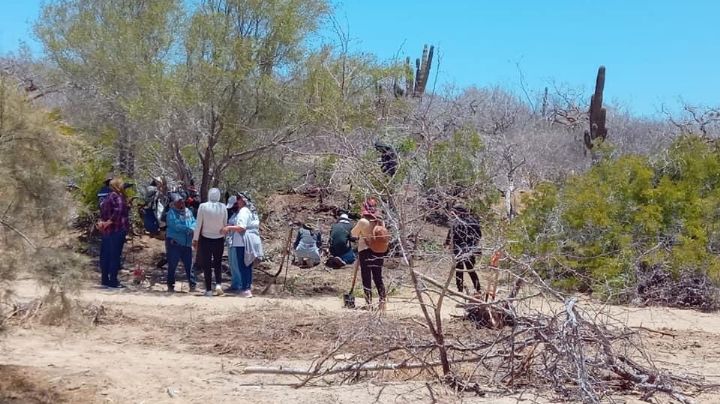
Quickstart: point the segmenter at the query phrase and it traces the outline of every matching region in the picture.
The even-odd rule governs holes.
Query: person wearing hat
[[[225,233],[231,235],[231,246],[229,255],[235,255],[234,260],[237,265],[238,271],[233,276],[231,290],[238,290],[241,296],[249,298],[253,297],[252,292],[252,271],[255,260],[261,258],[263,254],[262,244],[259,233],[259,229],[260,223],[258,214],[254,204],[246,194],[240,193],[236,197],[235,206],[236,204],[238,211],[233,224],[226,226],[223,230]]]
[[[384,227],[380,214],[377,207],[377,200],[373,198],[369,198],[363,205],[361,213],[362,217],[353,228],[350,235],[358,240],[358,256],[363,287],[366,302],[369,308],[372,306],[372,282],[374,282],[378,292],[380,303],[380,310],[384,309],[386,298],[386,292],[382,275],[385,252],[376,252],[371,248],[370,243],[374,238],[375,228],[380,226]]]
[[[208,193],[208,201],[203,203],[199,207],[193,238],[193,246],[197,248],[196,260],[199,268],[204,272],[205,296],[213,296],[212,287],[212,276],[214,271],[216,283],[215,295],[223,295],[221,265],[225,242],[225,234],[224,229],[227,222],[227,214],[226,205],[220,202],[221,191],[217,188],[211,188]]]
[[[446,238],[445,245],[452,247],[455,262],[456,274],[456,285],[459,292],[464,293],[464,274],[466,271],[469,275],[476,293],[480,293],[480,285],[479,278],[474,268],[476,261],[476,256],[479,252],[478,245],[481,239],[482,234],[479,222],[465,207],[458,205],[453,208],[451,213],[452,225]]]
[[[100,189],[97,194],[98,202],[98,206],[100,207],[106,198],[112,191],[110,187],[110,183],[114,176],[112,173],[108,173],[105,177],[104,182],[103,180],[103,185]]]
[[[189,284],[189,291],[194,293],[196,286],[196,279],[192,269],[192,242],[196,221],[191,211],[186,207],[184,198],[179,193],[170,193],[170,209],[166,217],[167,223],[167,230],[165,242],[168,265],[167,284],[168,292],[174,292],[175,278],[176,269],[180,261],[182,261]]]
[[[322,240],[321,233],[314,228],[307,220],[305,220],[298,231],[294,245],[296,263],[302,267],[317,266],[321,261],[319,248],[322,246]]]
[[[128,231],[130,227],[129,216],[129,207],[125,194],[125,188],[122,178],[114,178],[108,182],[110,191],[101,205],[100,216],[101,220],[96,224],[102,235],[100,257],[100,264],[102,276],[101,281],[101,286],[112,288],[120,288],[124,287],[118,282],[118,273],[120,269],[122,253]]]
[[[328,261],[328,266],[335,268],[340,268],[348,264],[353,264],[356,258],[351,246],[352,237],[351,233],[353,226],[350,221],[347,213],[341,213],[337,222],[331,226],[330,237],[329,241],[330,247],[329,249],[331,257]]]

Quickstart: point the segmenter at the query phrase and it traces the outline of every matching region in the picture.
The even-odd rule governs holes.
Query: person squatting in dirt
[[[463,206],[459,206],[452,207],[452,225],[445,240],[445,246],[451,246],[453,252],[456,271],[456,285],[459,292],[464,293],[464,273],[467,272],[471,279],[474,289],[474,293],[480,293],[480,285],[479,278],[475,270],[476,259],[476,255],[480,255],[480,250],[478,245],[482,236],[480,225],[476,217],[467,209]]]
[[[329,247],[330,257],[326,265],[332,268],[340,268],[346,265],[354,263],[356,259],[355,254],[352,248],[351,242],[356,240],[351,234],[353,226],[347,213],[342,212],[336,223],[332,224],[329,239]]]
[[[226,207],[232,210],[237,209],[237,213],[233,215],[226,226],[222,230],[223,234],[229,235],[231,246],[227,257],[233,257],[231,263],[231,286],[228,290],[234,293],[239,293],[244,297],[252,297],[252,274],[254,263],[263,256],[263,249],[259,231],[260,224],[258,212],[251,200],[246,194],[240,193],[229,198]],[[236,270],[232,270],[234,262]]]
[[[372,283],[374,283],[378,291],[379,299],[379,309],[384,311],[386,300],[386,291],[382,274],[384,259],[389,246],[389,235],[377,206],[377,200],[370,198],[364,202],[361,213],[362,217],[352,229],[351,235],[358,239],[359,262],[364,293],[367,306],[372,308]]]
[[[185,200],[179,193],[170,193],[170,209],[167,215],[167,231],[165,240],[166,254],[168,263],[167,284],[168,292],[174,292],[176,268],[181,260],[188,280],[190,292],[194,292],[196,287],[196,279],[192,269],[192,243],[196,222],[191,210],[186,207]]]
[[[322,245],[322,237],[320,231],[318,231],[306,220],[304,220],[299,229],[295,240],[293,246],[295,253],[295,264],[301,267],[306,268],[318,265],[321,261],[320,252],[320,248]]]
[[[193,237],[193,247],[197,249],[196,259],[199,268],[204,272],[205,296],[212,296],[212,275],[214,271],[216,281],[215,294],[223,295],[221,265],[225,242],[225,228],[227,221],[227,212],[225,204],[219,202],[221,194],[219,189],[211,188],[208,193],[208,201],[200,204]]]
[[[101,286],[111,288],[123,288],[118,279],[118,273],[120,269],[122,253],[130,223],[129,218],[130,209],[125,193],[125,184],[121,178],[113,178],[108,184],[110,191],[100,205],[100,220],[96,225],[101,234],[100,262],[101,272]]]

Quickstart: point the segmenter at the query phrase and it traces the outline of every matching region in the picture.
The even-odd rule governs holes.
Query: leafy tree
[[[36,29],[49,57],[70,79],[74,87],[108,105],[107,115],[114,117],[112,124],[117,133],[118,161],[121,170],[131,174],[138,159],[148,171],[171,166],[176,177],[186,184],[199,171],[202,196],[212,184],[217,185],[230,165],[251,160],[280,145],[291,143],[307,135],[300,130],[308,119],[302,82],[306,79],[307,37],[316,31],[330,7],[325,0],[204,0],[193,4],[176,0],[163,0],[156,2],[107,2],[96,0],[57,0],[46,5]],[[136,148],[143,146],[142,158],[136,158]]]
[[[34,30],[45,48],[45,54],[65,75],[70,84],[73,96],[87,98],[88,106],[100,120],[94,129],[105,130],[109,125],[115,132],[116,163],[120,171],[133,177],[138,144],[143,139],[148,120],[156,120],[160,114],[160,101],[167,98],[170,64],[177,58],[172,52],[178,27],[182,17],[181,0],[133,1],[74,0],[60,0],[46,3]]]
[[[78,268],[79,258],[62,245],[62,232],[66,227],[71,202],[61,179],[74,159],[74,137],[52,115],[36,109],[27,100],[4,75],[0,75],[0,170],[3,174],[0,178],[0,252],[3,258],[0,263],[0,302],[7,296],[11,281],[19,274],[27,271],[34,272],[43,283],[56,291],[71,291],[76,278],[74,269]]]
[[[666,269],[676,277],[688,272],[707,276],[716,282],[720,281],[720,260],[717,256],[718,227],[717,223],[720,206],[720,156],[717,143],[692,136],[678,138],[667,151],[653,158],[629,155],[602,161],[584,174],[572,177],[559,189],[551,185],[542,185],[531,197],[528,207],[514,226],[514,236],[520,240],[515,252],[548,258],[542,261],[541,268],[547,276],[567,286],[594,289],[601,292],[616,291],[635,282],[638,268],[658,267]]]

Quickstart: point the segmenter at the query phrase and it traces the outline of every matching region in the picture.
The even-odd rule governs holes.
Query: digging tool
[[[345,293],[343,297],[344,303],[344,308],[354,309],[356,307],[355,304],[354,290],[356,282],[358,270],[359,270],[359,257],[355,262],[354,269],[353,278],[350,290],[346,295]]]
[[[485,301],[495,301],[497,289],[497,285],[499,274],[499,266],[498,268],[499,261],[502,256],[502,252],[499,250],[497,250],[492,254],[489,265],[492,271],[485,296]]]

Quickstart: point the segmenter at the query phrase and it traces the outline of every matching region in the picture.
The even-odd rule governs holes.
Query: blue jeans
[[[245,251],[245,247],[232,247],[232,249],[236,255],[237,266],[239,270],[239,290],[243,291],[251,289],[252,283],[252,265],[245,265],[244,256]],[[233,282],[235,282],[235,278],[233,278]]]
[[[102,236],[101,241],[100,257],[101,277],[101,284],[104,286],[114,287],[120,285],[117,278],[121,263],[122,252],[126,237],[127,231],[115,231]]]
[[[352,264],[354,263],[356,258],[354,253],[352,250],[348,250],[344,255],[338,256],[347,264]]]
[[[185,271],[187,279],[191,288],[196,287],[196,279],[192,269],[192,248],[189,246],[183,246],[170,239],[166,239],[166,249],[168,264],[167,286],[174,286],[175,282],[175,274],[179,262],[182,261]]]
[[[236,249],[241,248],[243,249],[242,255],[244,255],[244,247],[230,247],[228,254],[228,258],[231,275],[231,286],[230,286],[232,290],[241,290],[241,277],[240,270],[238,262]]]

